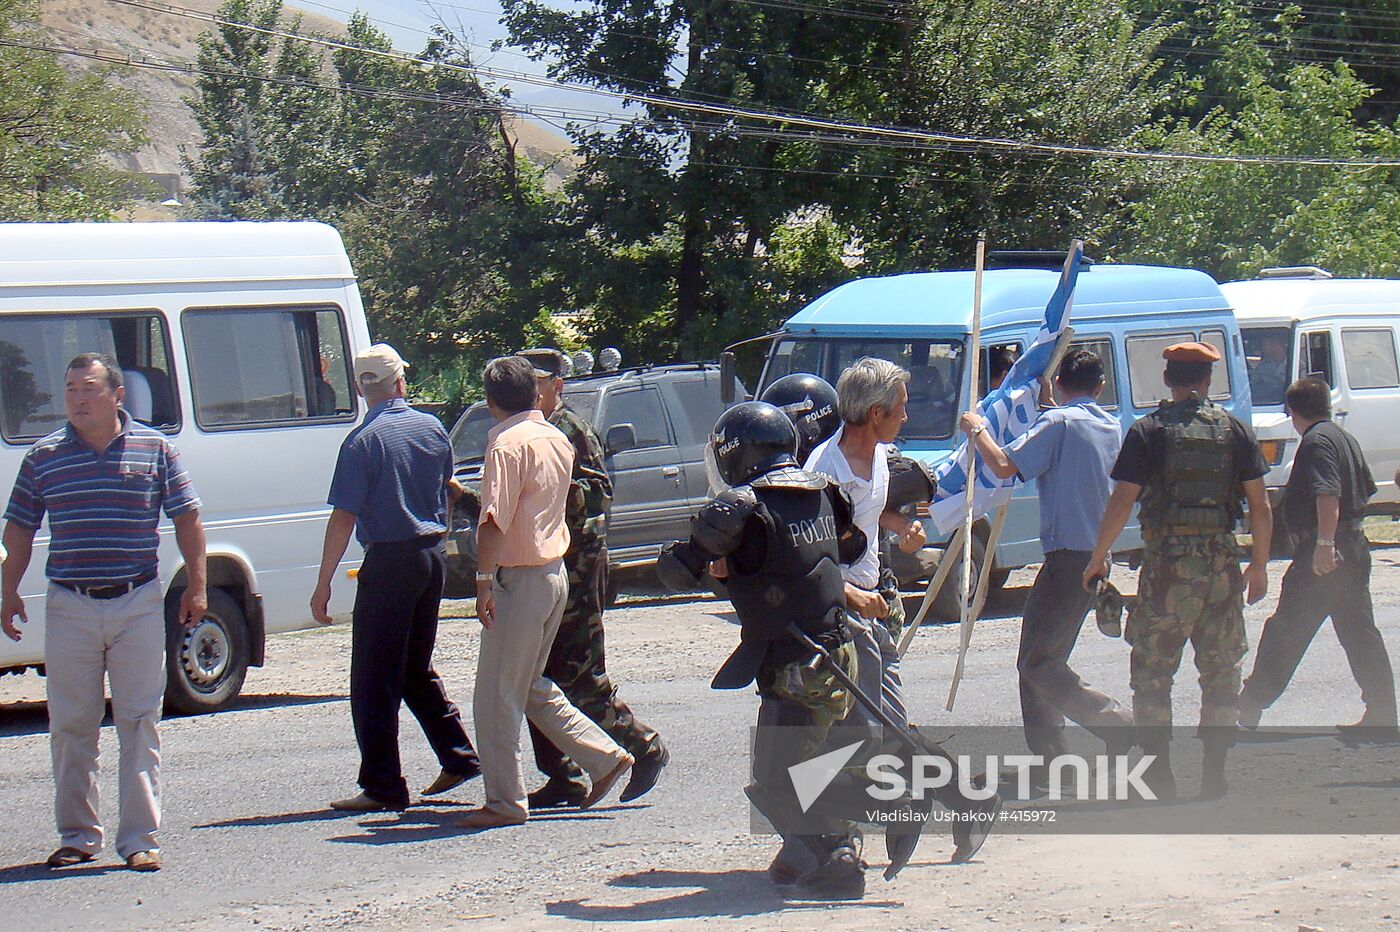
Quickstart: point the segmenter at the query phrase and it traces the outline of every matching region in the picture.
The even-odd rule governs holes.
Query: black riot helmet
[[[837,393],[829,383],[815,375],[804,373],[793,373],[775,381],[760,395],[760,400],[778,407],[792,420],[796,430],[798,443],[797,458],[799,465],[804,464],[815,448],[834,434],[841,423],[837,411]]]
[[[766,402],[755,401],[738,404],[724,412],[716,422],[706,452],[706,465],[712,487],[718,488],[739,486],[776,467],[796,465],[797,436],[792,421],[778,408]]]

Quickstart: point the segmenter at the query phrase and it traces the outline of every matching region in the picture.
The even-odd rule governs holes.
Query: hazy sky
[[[532,61],[518,49],[491,50],[492,44],[507,34],[499,22],[500,10],[496,0],[384,0],[287,0],[288,4],[342,21],[357,9],[368,16],[375,26],[389,35],[397,49],[415,54],[424,48],[431,25],[442,20],[470,42],[476,63],[503,70],[544,76],[546,63]],[[526,105],[545,105],[617,112],[621,108],[601,97],[516,83],[508,84],[515,99]]]

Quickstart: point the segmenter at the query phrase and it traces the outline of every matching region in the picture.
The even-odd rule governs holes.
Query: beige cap
[[[391,379],[398,379],[404,375],[404,370],[410,366],[391,345],[384,343],[377,343],[356,355],[354,362],[354,370],[357,381],[361,386],[375,384]]]

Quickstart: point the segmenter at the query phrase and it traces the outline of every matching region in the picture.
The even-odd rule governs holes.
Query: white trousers
[[[166,681],[164,604],[160,583],[154,580],[125,595],[109,600],[93,599],[50,583],[46,604],[46,676],[52,759],[56,787],[55,818],[62,845],[95,854],[103,845],[98,789],[99,731],[105,710],[103,674],[110,683],[112,711],[119,742],[119,824],[115,848],[123,859],[138,851],[159,850],[155,837],[160,821],[160,742],[158,730]]]

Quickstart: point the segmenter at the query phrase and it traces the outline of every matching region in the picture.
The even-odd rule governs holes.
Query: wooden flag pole
[[[960,648],[947,708],[951,710],[975,619],[972,609],[976,598],[969,591],[971,583],[972,544],[977,457],[975,439],[969,436],[967,440],[965,497],[966,501],[963,526],[962,557],[960,588],[963,600],[960,628]],[[986,233],[978,236],[974,278],[971,331],[969,341],[969,411],[976,411],[980,393],[979,388],[980,377],[982,288],[985,270]]]
[[[898,649],[901,659],[907,652],[917,631],[922,624],[928,612],[950,573],[955,561],[947,557],[960,550],[965,528],[959,527],[943,552],[945,557],[940,560],[938,567],[926,590],[922,603],[912,622],[907,623]]]

